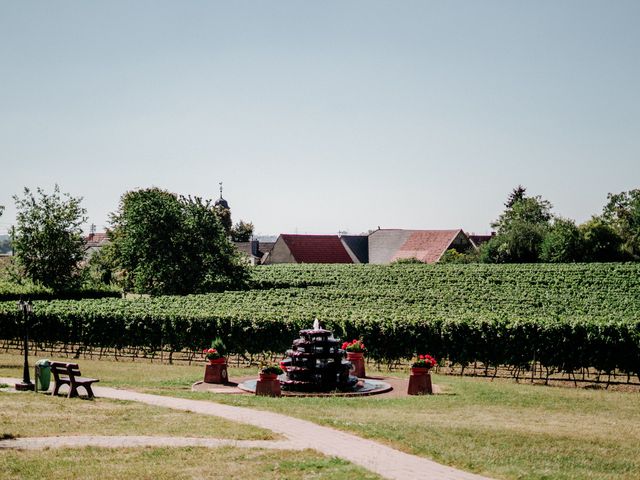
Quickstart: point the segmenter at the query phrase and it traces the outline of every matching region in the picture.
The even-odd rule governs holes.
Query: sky
[[[509,1],[203,1],[0,1],[0,205],[7,207],[0,221],[0,235],[15,222],[14,195],[21,195],[25,186],[52,192],[54,185],[83,200],[89,219],[102,232],[125,191],[155,186],[180,194],[216,198],[221,181],[234,219],[254,222],[256,234],[364,232],[377,228],[444,229],[459,228],[478,233],[488,233],[510,191],[519,184],[553,203],[555,213],[582,222],[601,212],[608,193],[640,188],[640,8],[638,0],[513,2]]]

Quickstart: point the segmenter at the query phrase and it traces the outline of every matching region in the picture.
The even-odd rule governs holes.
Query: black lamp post
[[[26,300],[26,302],[21,299],[18,303],[18,309],[23,313],[24,329],[24,359],[23,382],[15,384],[15,390],[24,391],[34,390],[35,387],[30,378],[28,359],[28,345],[29,323],[29,317],[33,310],[31,302]]]

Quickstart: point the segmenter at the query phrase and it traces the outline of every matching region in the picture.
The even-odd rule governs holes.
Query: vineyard
[[[640,264],[466,265],[291,265],[256,267],[253,271],[253,288],[243,291],[193,296],[128,299],[40,300],[34,302],[33,338],[41,344],[57,343],[116,349],[136,346],[151,356],[160,350],[169,352],[202,348],[220,334],[234,353],[284,352],[299,329],[309,327],[315,317],[342,338],[364,337],[370,358],[386,362],[409,358],[416,352],[427,352],[463,366],[478,361],[487,367],[501,365],[527,369],[534,361],[550,371],[570,372],[589,367],[604,373],[615,371],[640,376]],[[0,339],[19,339],[22,323],[14,302],[0,302]]]

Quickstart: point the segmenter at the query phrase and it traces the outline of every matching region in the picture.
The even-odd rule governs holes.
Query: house
[[[492,239],[496,234],[497,233],[493,232],[492,233],[488,235],[484,234],[480,234],[468,233],[467,235],[476,248],[477,247],[478,247],[484,243],[485,243]]]
[[[358,263],[358,256],[351,248],[347,248],[347,243],[342,241],[341,237],[337,235],[315,235],[281,234],[276,241],[268,256],[264,259],[263,264],[300,263],[310,263],[345,264]],[[355,240],[351,243],[361,256],[361,242]]]
[[[368,235],[369,264],[388,264],[400,259],[415,258],[425,263],[436,263],[448,249],[454,249],[462,253],[475,246],[462,229],[450,230],[413,230],[391,229],[379,229]]]
[[[100,232],[98,233],[92,232],[84,238],[85,244],[85,252],[86,258],[90,258],[90,256],[97,252],[104,246],[109,243],[109,239],[106,232]]]
[[[369,258],[368,235],[341,235],[340,239],[354,263],[369,263]]]
[[[274,244],[274,242],[262,242],[258,240],[253,240],[246,242],[231,242],[245,259],[248,264],[253,265],[260,265],[268,255]]]
[[[359,263],[388,264],[400,259],[414,258],[425,263],[436,263],[448,249],[454,249],[462,253],[476,247],[462,229],[448,230],[423,230],[379,229],[367,235],[315,235],[281,234],[276,241],[270,253],[262,258],[262,264],[299,263]]]

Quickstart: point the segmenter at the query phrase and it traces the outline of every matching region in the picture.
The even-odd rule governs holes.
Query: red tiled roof
[[[492,239],[494,235],[492,234],[487,235],[485,234],[468,234],[469,239],[477,246],[478,246]]]
[[[106,232],[99,233],[95,233],[87,235],[84,239],[86,243],[90,246],[99,246],[103,244],[109,240]]]
[[[436,263],[449,247],[461,230],[420,230],[413,232],[392,258],[392,261],[405,258],[416,258],[421,261],[427,263]]]
[[[288,247],[292,255],[298,263],[353,263],[338,235],[311,235],[281,234],[283,240]]]

